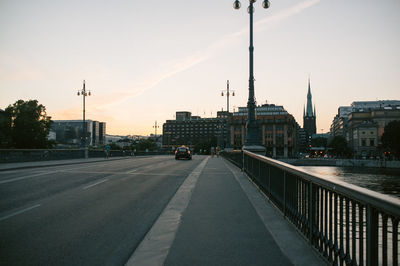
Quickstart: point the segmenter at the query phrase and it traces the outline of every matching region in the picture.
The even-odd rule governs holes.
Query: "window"
[[[375,142],[374,139],[370,139],[370,146],[375,146]]]
[[[366,139],[361,139],[361,146],[366,146]]]

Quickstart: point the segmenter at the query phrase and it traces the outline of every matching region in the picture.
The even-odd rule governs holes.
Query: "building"
[[[97,121],[93,121],[92,124],[92,144],[90,145],[94,146],[98,146],[99,144],[99,131],[100,133],[99,122]]]
[[[272,104],[265,104],[256,107],[256,120],[259,126],[260,132],[260,136],[262,136],[262,144],[266,149],[266,155],[270,157],[279,158],[297,157],[298,147],[298,125],[293,116],[286,111],[283,107]],[[234,112],[229,121],[230,127],[230,134],[231,146],[237,149],[241,149],[245,142],[246,132],[247,111],[247,107],[239,107],[237,112]]]
[[[99,145],[105,145],[106,143],[106,123],[104,122],[99,122]]]
[[[350,148],[354,151],[354,155],[361,158],[374,157],[380,155],[379,147],[385,126],[390,122],[394,120],[400,120],[400,101],[394,100],[381,100],[377,101],[358,101],[352,102],[350,106],[342,106],[338,108],[338,112],[332,122],[330,130],[332,137],[339,136],[343,136],[347,141]]]
[[[380,100],[376,101],[356,101],[352,103],[351,102],[351,107],[355,109],[355,110],[364,111],[377,109],[382,108],[387,108],[400,106],[400,101],[396,100]]]
[[[303,109],[303,129],[304,129],[306,133],[309,140],[311,136],[316,133],[316,117],[315,104],[313,109],[312,101],[312,97],[310,85],[310,79],[308,83],[307,103],[306,108]]]
[[[192,116],[190,112],[184,111],[176,112],[176,120],[167,120],[163,125],[162,147],[168,149],[179,146],[185,145],[193,148],[197,143],[206,143],[217,142],[221,146],[225,146],[227,133],[227,115],[223,112],[218,112],[217,117],[209,118],[202,118],[198,116]]]
[[[333,137],[338,136],[342,136],[347,138],[347,125],[348,119],[350,114],[358,112],[358,113],[369,112],[376,110],[387,110],[396,109],[400,108],[400,101],[396,100],[379,100],[377,101],[358,101],[352,102],[350,106],[342,106],[338,108],[338,112],[335,116],[333,120],[330,128],[330,132]]]
[[[330,128],[330,132],[332,136],[333,137],[337,136],[341,136],[346,137],[347,122],[349,114],[353,111],[353,107],[349,106],[342,106],[338,108],[338,113],[334,118]]]
[[[55,138],[57,146],[80,147],[82,142],[83,132],[83,125],[82,120],[55,120],[50,131],[55,132]],[[105,137],[105,122],[101,122],[90,120],[85,120],[86,132],[86,144],[92,146],[96,146],[100,145],[100,132],[104,133]],[[100,131],[100,124],[102,124],[102,127]]]
[[[376,109],[369,108],[367,109],[357,109],[349,114],[347,123],[346,136],[349,145],[353,150],[356,157],[366,158],[379,156],[380,152],[378,148],[381,143],[381,138],[384,132],[385,126],[390,122],[396,120],[400,120],[400,105],[398,106],[384,107],[380,107]]]

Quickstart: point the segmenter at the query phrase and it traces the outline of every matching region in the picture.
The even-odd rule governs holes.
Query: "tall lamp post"
[[[159,128],[158,124],[157,126],[157,121],[155,121],[155,123],[153,127],[155,130],[154,142],[156,146],[157,151],[158,150],[157,143],[157,128]]]
[[[221,96],[224,96],[224,92],[225,92],[227,99],[227,113],[226,122],[227,132],[226,143],[225,148],[230,148],[230,126],[229,121],[230,117],[229,108],[229,97],[231,96],[235,96],[235,91],[232,91],[232,93],[230,93],[229,84],[229,80],[227,80],[227,89],[222,91],[221,94]]]
[[[229,87],[229,80],[227,80],[227,88],[226,90],[222,90],[221,92],[221,96],[224,96],[224,92],[225,92],[227,99],[227,111],[229,114],[229,97],[231,96],[235,96],[235,91],[232,91],[232,95],[230,92]]]
[[[253,54],[254,50],[253,41],[253,22],[254,4],[257,0],[249,0],[248,12],[250,16],[250,35],[249,58],[249,96],[247,106],[248,111],[246,124],[247,132],[245,142],[243,149],[250,150],[255,152],[264,153],[265,149],[261,144],[259,130],[255,116],[255,109],[256,107],[254,89],[254,69]],[[239,0],[235,0],[233,5],[234,9],[239,9],[241,5]],[[270,4],[268,0],[264,0],[262,4],[265,9],[269,8]]]
[[[85,99],[87,96],[91,96],[91,92],[90,90],[86,90],[85,84],[85,80],[83,80],[83,86],[82,90],[78,90],[77,95],[80,96],[82,95],[83,97],[83,125],[82,123],[83,129],[83,133],[82,140],[81,144],[83,148],[86,148],[86,139],[87,131],[85,119]]]

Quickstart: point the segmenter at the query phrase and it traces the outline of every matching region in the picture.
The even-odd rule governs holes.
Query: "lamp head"
[[[266,9],[268,9],[270,6],[270,2],[268,0],[264,0],[262,4],[262,6]]]
[[[241,5],[241,4],[239,0],[235,0],[233,5],[234,9],[240,9]]]

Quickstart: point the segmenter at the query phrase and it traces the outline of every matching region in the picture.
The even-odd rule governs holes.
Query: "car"
[[[191,160],[192,158],[192,156],[189,148],[187,147],[178,147],[175,151],[175,159],[177,160],[183,158],[185,158]]]

